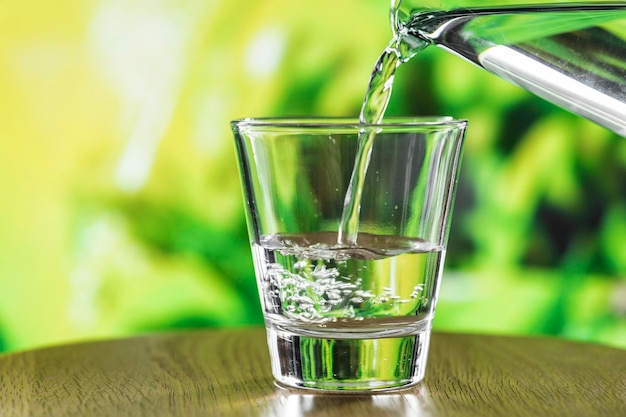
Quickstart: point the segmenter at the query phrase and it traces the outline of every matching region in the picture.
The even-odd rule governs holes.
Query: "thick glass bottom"
[[[268,327],[267,334],[273,374],[278,384],[289,387],[320,390],[332,392],[359,392],[395,390],[415,384],[423,379],[426,366],[430,334],[430,326],[425,330],[414,334],[395,337],[361,338],[331,338],[328,333],[320,337],[303,336],[285,330]]]

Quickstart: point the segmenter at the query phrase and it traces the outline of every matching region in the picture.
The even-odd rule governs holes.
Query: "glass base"
[[[320,390],[332,392],[364,392],[398,390],[420,382],[424,378],[430,335],[430,325],[426,330],[413,334],[396,337],[370,338],[329,338],[327,334],[322,337],[303,336],[268,326],[267,332],[273,375],[279,385],[296,388]]]

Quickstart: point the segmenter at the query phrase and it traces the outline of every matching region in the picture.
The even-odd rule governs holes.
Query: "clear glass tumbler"
[[[259,292],[265,320],[273,374],[280,385],[329,391],[372,391],[396,389],[419,382],[424,377],[431,327],[444,260],[466,122],[443,118],[389,119],[382,124],[366,125],[350,119],[245,119],[232,122],[246,206],[247,221]]]

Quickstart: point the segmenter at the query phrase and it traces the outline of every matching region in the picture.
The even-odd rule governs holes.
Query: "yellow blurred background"
[[[357,115],[372,66],[390,38],[387,1],[187,0],[60,0],[56,2],[8,0],[0,4],[0,352],[87,339],[120,336],[183,327],[262,324],[245,227],[240,187],[229,120],[249,116],[320,115]],[[430,48],[400,69],[389,115],[449,114],[470,121],[457,206],[451,231],[449,257],[435,325],[440,330],[553,335],[626,347],[626,140],[540,100],[440,50]]]

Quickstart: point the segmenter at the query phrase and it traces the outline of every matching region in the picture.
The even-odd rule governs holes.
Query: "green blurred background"
[[[246,116],[357,115],[372,66],[390,38],[387,0],[231,0],[87,0],[29,1],[0,1],[0,352],[95,338],[116,337],[176,328],[262,324],[245,225],[240,187],[229,120]],[[470,120],[447,261],[435,325],[440,330],[519,334],[543,334],[626,347],[626,140],[559,109],[437,48],[430,48],[400,69],[388,115],[449,115]]]

